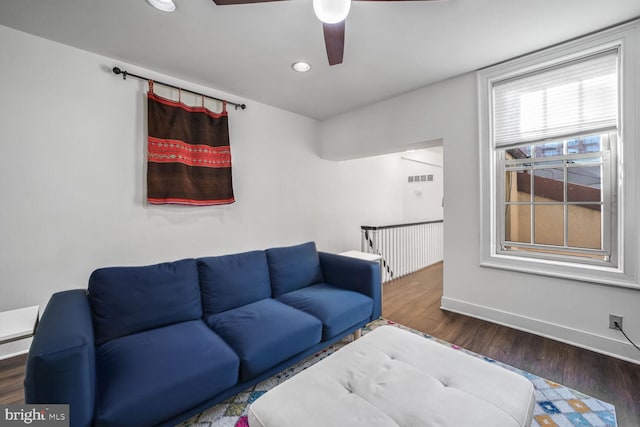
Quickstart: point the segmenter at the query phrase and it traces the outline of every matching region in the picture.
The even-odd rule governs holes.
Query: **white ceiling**
[[[347,18],[344,63],[330,67],[327,62],[321,24],[314,16],[311,0],[296,0],[217,7],[212,0],[175,0],[178,9],[173,13],[163,13],[152,8],[143,0],[0,0],[0,24],[167,74],[314,118],[323,119],[445,79],[640,16],[640,0],[452,0],[395,2],[387,1],[355,1]],[[302,74],[292,71],[291,64],[300,58],[313,64],[310,72]]]

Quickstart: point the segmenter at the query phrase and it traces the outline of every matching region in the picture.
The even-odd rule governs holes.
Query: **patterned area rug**
[[[617,427],[616,415],[614,406],[564,386],[459,347],[417,331],[384,319],[379,319],[366,326],[363,330],[363,335],[382,325],[392,325],[412,332],[442,344],[503,367],[526,377],[533,383],[535,389],[537,404],[534,411],[531,427]],[[209,409],[180,424],[180,427],[248,427],[247,412],[249,405],[270,389],[338,350],[350,342],[351,336],[331,346],[257,385]]]

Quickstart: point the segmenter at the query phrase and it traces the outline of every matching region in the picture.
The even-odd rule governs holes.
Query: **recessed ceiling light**
[[[174,11],[176,7],[172,0],[147,0],[148,3],[155,8],[162,11],[168,12],[172,12]]]
[[[299,61],[292,64],[292,67],[295,71],[303,73],[309,71],[311,67],[307,62],[301,61]]]

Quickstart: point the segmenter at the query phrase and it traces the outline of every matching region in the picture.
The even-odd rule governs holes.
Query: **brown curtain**
[[[231,160],[226,103],[222,113],[214,113],[203,106],[193,107],[174,101],[163,98],[153,93],[153,83],[149,81],[148,104],[148,150],[147,195],[148,202],[154,204],[176,204],[202,206],[210,205],[229,204],[235,202],[232,185]]]

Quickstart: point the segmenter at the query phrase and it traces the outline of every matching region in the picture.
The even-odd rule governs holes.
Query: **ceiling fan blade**
[[[244,4],[259,3],[264,2],[285,1],[283,0],[213,0],[213,2],[217,5],[225,5]]]
[[[345,20],[338,23],[332,24],[323,23],[323,27],[325,43],[328,59],[330,65],[336,65],[343,62],[345,35]]]

